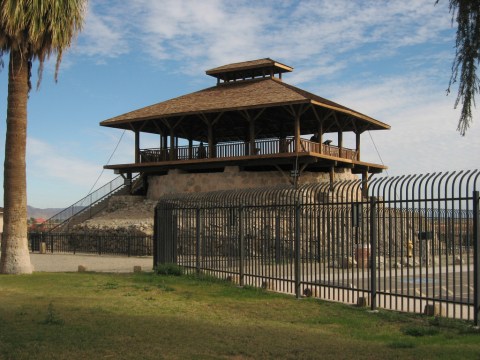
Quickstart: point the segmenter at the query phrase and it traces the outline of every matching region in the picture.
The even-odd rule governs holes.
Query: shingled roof
[[[167,121],[188,120],[190,129],[196,126],[195,122],[202,123],[202,116],[210,115],[213,117],[220,116],[225,122],[224,126],[225,134],[222,134],[220,120],[216,125],[216,131],[223,140],[232,140],[242,137],[231,128],[243,117],[238,112],[262,109],[266,110],[259,121],[264,125],[265,133],[258,136],[277,136],[278,124],[274,124],[284,117],[283,113],[288,112],[288,105],[303,104],[308,105],[310,110],[305,113],[302,118],[302,133],[313,133],[318,128],[313,112],[321,115],[324,120],[332,114],[334,115],[325,126],[325,131],[357,131],[389,129],[389,125],[341,105],[288,84],[275,77],[264,75],[265,77],[219,83],[215,86],[126,113],[101,122],[99,125],[124,129],[141,128],[145,132],[158,133],[158,129]],[[230,73],[237,72],[241,69],[276,67],[279,63],[269,59],[262,59],[254,61],[232,64],[212,69],[206,72]],[[282,64],[286,68],[290,68]]]
[[[278,62],[269,58],[241,62],[229,64],[214,68],[206,71],[206,74],[225,81],[229,81],[237,79],[244,79],[251,77],[251,78],[268,75],[279,74],[281,78],[282,73],[293,71],[293,68],[284,64]]]

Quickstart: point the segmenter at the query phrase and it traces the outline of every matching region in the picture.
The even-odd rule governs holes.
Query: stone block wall
[[[225,167],[224,172],[210,173],[188,173],[177,170],[172,170],[166,175],[149,177],[149,182],[147,198],[153,200],[159,200],[163,195],[170,194],[195,193],[225,190],[234,190],[255,188],[285,184],[289,184],[291,179],[289,172],[270,171],[260,172],[240,171],[238,166]],[[329,182],[330,178],[328,173],[314,172],[303,172],[299,178],[299,184]],[[334,175],[334,181],[349,180],[358,180],[357,176],[351,173],[350,169],[337,169]]]

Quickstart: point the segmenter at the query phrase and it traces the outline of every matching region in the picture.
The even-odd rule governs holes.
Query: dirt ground
[[[87,269],[85,271],[120,273],[125,273],[134,272],[134,266],[140,266],[142,271],[148,272],[153,270],[153,257],[125,257],[115,256],[67,254],[35,254],[30,254],[31,262],[34,267],[34,272],[77,272],[80,265]]]

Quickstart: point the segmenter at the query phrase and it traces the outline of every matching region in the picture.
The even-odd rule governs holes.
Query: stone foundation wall
[[[271,171],[261,172],[240,171],[237,166],[225,167],[224,172],[212,173],[187,173],[177,170],[170,171],[167,175],[159,176],[151,176],[148,180],[149,184],[147,198],[153,200],[159,200],[163,195],[170,194],[193,193],[227,190],[233,190],[264,187],[290,183],[291,178],[288,172]],[[299,184],[329,182],[330,178],[328,173],[314,172],[303,172],[299,178]],[[350,169],[337,169],[334,175],[334,181],[349,180],[358,180],[357,176],[351,173]]]

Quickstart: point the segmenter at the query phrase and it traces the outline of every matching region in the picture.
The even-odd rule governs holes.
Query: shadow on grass
[[[285,295],[273,294],[261,289],[241,288],[221,280],[208,278],[161,276],[150,274],[84,274],[46,274],[34,276],[38,286],[31,287],[32,280],[21,277],[1,283],[2,301],[0,312],[0,358],[30,359],[33,353],[37,359],[128,358],[156,359],[161,358],[260,358],[264,359],[333,358],[371,359],[398,358],[470,358],[480,352],[478,334],[458,335],[459,330],[429,323],[429,318],[411,317],[404,314],[385,315],[381,312],[373,315],[362,309],[310,299],[300,301]],[[58,319],[62,320],[61,330],[56,326],[45,326],[40,323],[49,318],[51,325]],[[424,328],[440,329],[437,333],[425,331],[423,336],[413,334],[422,332]],[[449,347],[443,348],[437,346],[445,342],[448,335]]]

